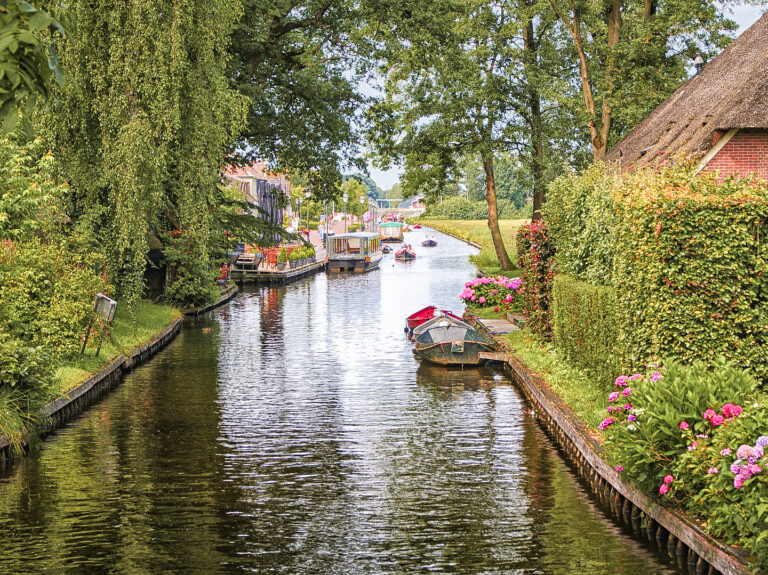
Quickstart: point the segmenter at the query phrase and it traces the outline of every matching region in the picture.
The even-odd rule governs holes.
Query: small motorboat
[[[382,243],[381,248],[382,253],[387,254],[391,253],[392,252],[392,248],[389,246],[385,244],[383,244]]]
[[[438,316],[418,326],[414,331],[414,354],[427,361],[441,365],[479,365],[485,361],[479,357],[479,352],[491,352],[497,348],[496,342],[489,336],[479,331],[459,319],[449,316]]]
[[[413,250],[410,245],[403,245],[400,249],[395,252],[394,256],[396,260],[403,261],[410,261],[416,259],[416,254]]]
[[[421,246],[426,247],[433,247],[437,246],[437,242],[433,234],[430,238],[430,236],[426,236],[424,242],[423,240]]]
[[[423,227],[419,224],[416,224],[411,228],[416,229],[420,229]]]
[[[437,309],[436,306],[430,305],[410,315],[406,318],[406,331],[412,330],[437,316],[444,316],[446,315],[461,320],[461,318],[450,311]]]

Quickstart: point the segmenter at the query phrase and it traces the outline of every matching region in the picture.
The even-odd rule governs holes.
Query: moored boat
[[[332,236],[328,237],[326,264],[329,273],[349,271],[360,273],[378,268],[380,262],[383,257],[379,234],[367,232],[357,232]]]
[[[437,246],[437,242],[433,234],[430,238],[430,236],[426,236],[424,241],[420,244],[424,247],[433,247]]]
[[[381,242],[395,242],[399,243],[403,241],[403,223],[392,221],[386,221],[381,223],[380,228]]]
[[[450,316],[438,316],[417,327],[414,331],[414,353],[424,360],[441,365],[480,365],[484,360],[479,357],[480,352],[494,351],[498,347],[492,338],[478,331],[471,326],[460,320]]]
[[[394,256],[396,260],[403,261],[410,261],[416,259],[416,253],[412,249],[410,245],[406,246],[405,245],[396,251]]]
[[[440,316],[448,315],[457,319],[461,320],[461,318],[450,311],[438,309],[436,306],[430,305],[410,315],[406,319],[406,329],[412,330],[435,317]]]
[[[413,229],[420,229],[423,227],[419,224],[415,224],[414,226],[413,224]]]
[[[389,246],[385,244],[382,244],[381,249],[382,253],[387,254],[388,254],[392,252],[392,248]]]

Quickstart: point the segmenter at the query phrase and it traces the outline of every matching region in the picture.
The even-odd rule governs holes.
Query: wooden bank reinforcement
[[[619,474],[601,457],[602,447],[587,431],[586,426],[548,386],[545,381],[512,354],[504,353],[493,359],[502,360],[528,401],[535,407],[536,417],[559,447],[575,470],[603,506],[609,509],[612,515],[631,530],[635,536],[667,555],[681,570],[698,575],[744,575],[750,573],[747,554],[742,550],[727,546],[706,535],[700,527],[684,514],[662,507],[650,497],[620,479]]]
[[[122,355],[117,357],[106,367],[77,387],[43,407],[42,412],[44,423],[39,431],[42,436],[62,427],[109,391],[121,380],[122,376],[152,357],[171,342],[180,330],[183,319],[179,318],[158,334],[148,343],[135,348],[126,356]],[[14,458],[13,450],[7,438],[0,436],[0,470],[5,468]]]

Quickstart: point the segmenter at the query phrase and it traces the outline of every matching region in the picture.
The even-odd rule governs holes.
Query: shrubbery
[[[739,543],[759,556],[762,567],[768,566],[768,468],[768,409],[764,396],[757,394],[757,382],[747,372],[730,364],[718,363],[714,369],[701,362],[694,362],[690,367],[671,362],[665,368],[616,378],[616,390],[608,396],[608,416],[600,426],[605,432],[608,455],[623,477],[647,492],[657,494],[662,501],[672,501],[686,508],[695,516],[705,520],[707,531],[732,543]]]
[[[425,212],[424,217],[429,218],[455,220],[484,220],[488,218],[488,204],[483,201],[475,201],[459,196],[446,198],[440,203],[429,205]],[[531,218],[531,205],[526,205],[518,209],[511,200],[497,200],[497,211],[499,219],[520,219]]]
[[[555,252],[554,245],[550,238],[546,224],[540,221],[535,221],[518,229],[516,240],[518,264],[522,270],[521,278],[523,282],[523,308],[527,318],[526,325],[534,332],[546,339],[552,339],[552,322],[550,304],[554,271],[553,257]]]
[[[612,287],[592,285],[565,274],[559,274],[554,277],[551,303],[552,315],[553,337],[555,345],[569,360],[583,369],[601,383],[610,384],[620,367],[616,352],[617,322],[617,308],[615,291]]]
[[[522,306],[519,295],[522,283],[519,278],[509,278],[502,276],[495,277],[484,277],[476,278],[465,283],[465,287],[459,296],[468,307],[495,307],[497,311],[519,311]]]
[[[617,301],[617,344],[615,350],[626,369],[659,357],[674,357],[686,362],[700,360],[710,363],[720,356],[753,370],[759,380],[768,382],[768,274],[763,223],[768,219],[768,186],[763,182],[731,179],[720,185],[715,174],[695,174],[692,165],[682,165],[661,171],[613,172],[601,166],[556,181],[551,187],[544,214],[558,251],[555,261],[558,269],[594,284],[615,286]]]

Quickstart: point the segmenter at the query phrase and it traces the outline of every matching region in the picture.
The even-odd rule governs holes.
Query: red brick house
[[[753,173],[768,180],[768,12],[751,27],[735,40],[720,54],[680,87],[606,154],[606,161],[617,163],[628,170],[636,167],[664,165],[680,154],[698,159],[700,171],[718,170],[722,180],[730,175],[746,176]]]

